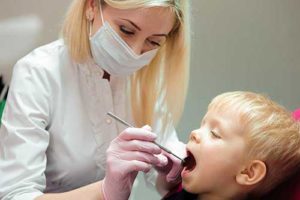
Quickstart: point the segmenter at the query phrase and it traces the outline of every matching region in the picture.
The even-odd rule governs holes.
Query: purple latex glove
[[[152,142],[157,138],[155,134],[151,132],[151,128],[149,126],[145,126],[142,128],[128,128],[123,131],[120,135],[111,142],[109,147],[106,152],[107,156],[106,170],[106,174],[102,185],[102,189],[105,200],[124,200],[129,198],[131,191],[133,183],[137,175],[138,171],[148,172],[153,165],[162,165],[161,160],[153,155],[161,153],[161,149],[156,145]]]
[[[174,183],[182,181],[181,180],[181,172],[183,168],[181,164],[181,160],[180,160],[174,156],[164,151],[163,150],[161,154],[157,156],[161,160],[167,160],[167,165],[163,166],[156,165],[156,169],[160,175],[166,176],[166,181]],[[186,146],[184,143],[180,142],[174,144],[170,147],[168,147],[169,149],[170,150],[178,156],[182,158],[184,158],[187,156],[186,153]]]

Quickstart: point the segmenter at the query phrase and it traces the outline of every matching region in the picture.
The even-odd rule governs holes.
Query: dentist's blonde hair
[[[214,98],[210,104],[207,110],[216,110],[219,112],[225,112],[229,110],[236,113],[237,118],[239,119],[236,123],[240,125],[243,129],[243,134],[245,135],[247,147],[247,155],[244,155],[246,159],[263,161],[267,167],[267,171],[266,176],[258,186],[254,189],[253,194],[259,196],[268,192],[285,179],[297,170],[300,166],[300,123],[293,119],[292,114],[280,105],[263,95],[251,92],[235,91],[237,92],[232,92],[224,93]]]
[[[170,122],[177,123],[182,113],[186,96],[189,76],[190,48],[190,31],[189,8],[189,0],[101,0],[102,4],[107,4],[115,8],[122,9],[156,7],[156,6],[168,8],[175,13],[176,21],[165,43],[160,49],[155,57],[149,65],[144,67],[131,76],[130,87],[132,113],[137,126],[142,126],[146,124],[153,124],[155,117],[162,117],[162,124],[166,125]],[[85,14],[87,6],[86,0],[74,0],[67,14],[63,25],[62,34],[65,42],[68,47],[71,58],[76,62],[81,63],[88,62],[91,58],[89,39],[89,25]],[[160,102],[160,106],[156,107],[158,102]],[[96,4],[99,1],[95,0]]]

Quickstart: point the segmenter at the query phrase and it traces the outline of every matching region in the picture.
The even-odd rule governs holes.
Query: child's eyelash
[[[211,129],[211,134],[215,137],[219,139],[221,139],[221,137],[212,130]]]

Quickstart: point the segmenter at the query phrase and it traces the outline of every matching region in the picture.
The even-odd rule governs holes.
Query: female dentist
[[[189,35],[188,0],[99,0],[74,0],[66,16],[62,32],[62,39],[36,49],[17,62],[15,66],[5,109],[3,115],[0,133],[0,198],[4,200],[54,199],[128,199],[132,185],[138,171],[148,172],[146,178],[150,183],[157,179],[157,186],[160,191],[167,188],[176,178],[176,172],[179,168],[175,159],[160,150],[153,142],[154,140],[172,150],[183,144],[178,141],[174,127],[183,109],[188,79],[189,57]],[[106,115],[109,110],[140,128],[126,128]],[[177,154],[184,153],[183,147]],[[171,167],[163,168],[166,164]],[[157,175],[152,166],[158,171]]]

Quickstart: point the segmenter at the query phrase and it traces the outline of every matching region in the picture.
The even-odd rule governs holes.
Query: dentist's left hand
[[[161,153],[161,149],[156,145],[152,142],[157,138],[155,134],[151,132],[151,128],[149,126],[145,126],[142,128],[128,128],[123,131],[120,135],[111,142],[107,152],[106,174],[102,186],[102,190],[105,200],[124,200],[129,198],[131,191],[133,183],[137,175],[138,171],[148,172],[153,165],[164,165],[160,159],[154,156]]]
[[[167,160],[167,164],[164,166],[156,166],[155,168],[158,172],[161,175],[165,176],[168,183],[177,183],[181,181],[181,172],[183,168],[181,161],[182,160],[180,160],[174,156],[164,151],[163,150],[161,154],[156,157],[158,157],[162,160]],[[186,146],[185,144],[181,142],[177,142],[176,144],[168,148],[172,151],[172,152],[179,156],[179,157],[184,158],[187,156],[186,150]]]

